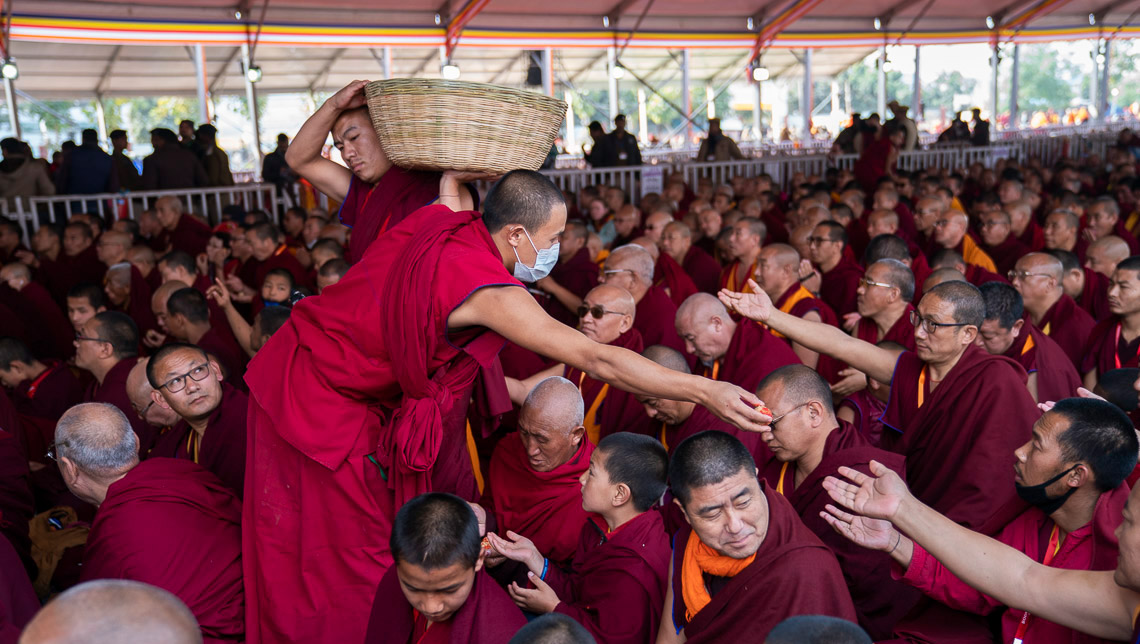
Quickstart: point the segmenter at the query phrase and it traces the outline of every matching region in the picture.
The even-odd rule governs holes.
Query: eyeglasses
[[[793,412],[809,404],[810,404],[810,400],[809,402],[802,403],[792,408],[786,412],[772,419],[767,425],[774,431],[776,428],[776,424]]]
[[[1010,270],[1006,275],[1011,282],[1017,279],[1025,279],[1029,277],[1037,276],[1052,277],[1048,274],[1032,273],[1026,271]]]
[[[132,404],[139,418],[145,420],[145,417],[150,408],[156,403],[152,399],[145,407],[140,410],[138,407]]]
[[[893,285],[885,283],[873,281],[865,277],[859,279],[859,285],[865,288],[872,286],[877,286],[885,288],[895,288]]]
[[[631,269],[607,269],[602,271],[602,275],[612,275],[622,273],[631,273],[635,272]]]
[[[80,332],[77,331],[75,334],[75,341],[87,341],[98,342],[109,343],[110,341],[95,337],[90,337],[82,336]]]
[[[820,237],[812,236],[808,238],[809,246],[816,246],[821,245],[824,243],[835,241],[825,237]]]
[[[969,326],[969,323],[942,323],[934,321],[928,318],[924,318],[915,311],[910,311],[910,321],[913,326],[922,328],[928,334],[933,334],[939,329],[945,327],[956,327]]]
[[[58,461],[58,447],[70,447],[67,441],[58,444],[54,442],[49,445],[48,449],[45,454],[45,457],[50,459],[54,461]]]
[[[602,319],[605,314],[625,315],[623,313],[615,311],[610,311],[599,305],[589,306],[583,304],[577,308],[577,313],[579,318],[583,318],[588,314],[593,316],[596,319]]]
[[[176,393],[184,389],[187,383],[187,378],[196,382],[204,380],[209,374],[210,370],[208,364],[204,364],[196,367],[186,373],[171,379],[159,387],[160,389],[165,388],[172,393]]]
[[[933,225],[937,228],[942,228],[948,226],[952,220],[940,219],[934,222]]]

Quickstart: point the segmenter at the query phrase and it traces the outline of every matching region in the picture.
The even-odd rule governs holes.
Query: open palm
[[[885,551],[891,548],[895,543],[894,529],[890,522],[857,515],[846,512],[829,503],[820,514],[837,532],[858,545],[868,549]]]
[[[874,476],[867,475],[847,467],[841,467],[838,471],[845,480],[830,476],[825,479],[824,486],[833,500],[844,508],[865,516],[877,519],[892,520],[904,499],[910,495],[906,485],[897,474],[877,461],[872,461],[870,467]]]
[[[747,318],[760,322],[766,321],[771,313],[773,305],[768,295],[761,290],[754,280],[749,279],[748,286],[754,292],[750,293],[734,292],[723,288],[718,295],[719,298],[726,308]]]

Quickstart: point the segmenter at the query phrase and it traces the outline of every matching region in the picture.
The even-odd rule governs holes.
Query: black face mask
[[[1078,466],[1073,466],[1041,484],[1029,486],[1023,485],[1015,482],[1016,491],[1019,497],[1026,502],[1036,507],[1046,514],[1049,515],[1061,508],[1068,499],[1078,488],[1072,487],[1063,494],[1056,497],[1049,497],[1045,489],[1071,472]]]

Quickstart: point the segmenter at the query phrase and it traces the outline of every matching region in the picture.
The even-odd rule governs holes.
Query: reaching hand
[[[213,299],[219,306],[224,309],[232,306],[231,297],[230,292],[225,283],[220,279],[215,279],[215,284],[207,289],[206,295],[209,299]]]
[[[365,80],[354,80],[336,93],[325,102],[338,111],[344,111],[353,109],[366,105],[366,99],[364,90],[369,81]]]
[[[862,317],[858,312],[852,312],[843,316],[842,321],[842,327],[845,331],[852,332],[857,326]]]
[[[897,543],[894,529],[891,523],[883,520],[860,516],[846,512],[828,503],[825,512],[820,512],[820,516],[837,532],[858,545],[865,548],[874,550],[887,551]]]
[[[544,559],[531,540],[511,531],[507,531],[505,539],[494,533],[488,533],[488,538],[494,551],[502,555],[508,559],[526,564],[531,571],[541,574],[544,563]]]
[[[552,588],[533,572],[528,572],[528,577],[531,583],[535,585],[535,589],[522,588],[517,582],[512,582],[507,589],[511,598],[520,608],[536,614],[546,614],[554,611],[560,602],[559,598]]]
[[[155,349],[163,345],[166,340],[166,335],[159,332],[153,329],[148,329],[145,334],[143,340],[144,345],[150,348]]]
[[[711,381],[707,382],[712,389],[711,394],[706,406],[709,410],[723,420],[730,423],[743,430],[757,432],[769,429],[768,424],[772,419],[766,405],[752,393],[730,383]]]
[[[1078,397],[1099,400],[1105,400],[1104,398],[1083,387],[1079,387],[1076,393]],[[1044,413],[1052,410],[1056,403],[1055,401],[1046,401],[1037,403],[1038,409]]]
[[[897,474],[877,461],[872,461],[870,467],[875,476],[869,476],[847,467],[840,467],[838,473],[852,482],[844,481],[832,476],[826,477],[823,484],[832,499],[845,508],[868,517],[892,521],[902,502],[911,495],[905,484]]]
[[[842,377],[840,381],[831,386],[832,391],[835,395],[846,397],[867,387],[867,378],[864,373],[856,369],[850,367],[840,371],[838,375]]]
[[[748,286],[754,291],[748,294],[731,291],[723,288],[717,296],[730,312],[735,312],[747,318],[760,322],[766,322],[774,307],[768,295],[762,291],[754,280],[749,279]]]

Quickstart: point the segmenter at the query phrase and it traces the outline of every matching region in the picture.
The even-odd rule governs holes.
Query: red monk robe
[[[790,364],[800,364],[800,360],[788,344],[773,335],[768,328],[748,320],[739,321],[726,353],[710,367],[702,365],[699,375],[719,381],[731,383],[754,392],[762,379],[777,368]]]
[[[246,424],[248,399],[245,394],[223,382],[221,402],[208,419],[206,430],[200,438],[185,420],[181,420],[159,438],[147,458],[163,458],[189,460],[199,464],[214,474],[224,484],[240,498],[244,496],[244,478],[246,458]]]
[[[84,390],[79,380],[66,363],[49,361],[46,370],[35,379],[22,382],[11,392],[12,401],[18,413],[25,415],[49,420],[53,423],[59,419],[65,411],[74,405],[83,402]]]
[[[93,380],[85,393],[84,402],[92,402],[112,404],[125,414],[139,440],[139,456],[145,456],[154,445],[157,435],[157,429],[142,419],[134,409],[127,394],[126,381],[131,370],[137,362],[137,357],[128,357],[118,362],[106,374],[102,383]]]
[[[1023,256],[1032,251],[1016,237],[1011,234],[1001,243],[995,246],[979,245],[993,261],[997,268],[997,274],[1005,275],[1015,268],[1016,262]]]
[[[0,321],[0,332],[12,332],[13,336],[23,341],[35,356],[56,357],[55,345],[57,340],[49,336],[45,327],[39,323],[39,310],[17,291],[4,282],[0,282],[0,313],[6,317]],[[74,340],[74,331],[71,336]]]
[[[839,326],[838,320],[834,312],[821,300],[817,298],[801,284],[797,282],[784,292],[775,304],[778,309],[793,316],[802,318],[809,313],[814,312],[819,315],[822,322],[835,327]],[[839,372],[846,366],[841,362],[821,353],[815,369],[827,382],[836,382],[840,379]],[[772,332],[776,337],[783,337],[780,333]]]
[[[1063,350],[1075,367],[1080,368],[1084,357],[1084,349],[1097,323],[1086,311],[1078,307],[1074,300],[1066,294],[1062,294],[1060,298],[1043,316],[1037,328],[1054,340]]]
[[[28,460],[24,455],[16,433],[7,431],[6,427],[11,427],[12,408],[7,407],[0,413],[9,420],[0,420],[0,486],[0,537],[5,537],[14,549],[23,564],[24,574],[34,574],[36,567],[31,558],[31,543],[29,535],[29,522],[34,514],[34,498],[30,483]],[[6,405],[5,399],[0,395],[0,406]]]
[[[704,431],[716,430],[733,435],[744,444],[755,459],[760,460],[770,453],[759,437],[759,433],[743,430],[720,419],[703,407],[696,405],[688,420],[676,425],[667,425],[663,423],[654,423],[655,435],[660,439],[670,456],[675,448],[683,441],[691,436]]]
[[[244,383],[241,379],[244,374],[247,361],[246,355],[237,342],[228,326],[220,328],[212,325],[210,329],[199,340],[195,345],[216,358],[226,374],[226,381],[236,386],[244,388]]]
[[[211,327],[220,335],[237,343],[224,311],[213,298],[207,298]],[[192,286],[204,295],[215,282],[208,275],[198,274]],[[227,276],[234,272],[227,269],[232,263],[235,271],[239,265],[234,259],[227,263],[227,268],[225,272]],[[245,363],[249,360],[242,351],[241,373],[244,374]],[[259,283],[255,289],[259,294],[261,285]],[[158,271],[152,271],[153,275]]]
[[[582,396],[586,411],[584,422],[589,442],[595,445],[604,437],[617,432],[649,433],[649,423],[642,406],[633,395],[615,388],[611,388],[609,384],[596,380],[580,370],[566,365],[563,371],[563,377],[577,385]],[[640,354],[645,347],[640,334],[636,329],[631,329],[609,344],[630,350]]]
[[[880,337],[878,326],[871,318],[861,318],[858,323],[854,335],[859,339],[874,344],[888,341],[897,343],[909,351],[915,351],[914,332],[915,328],[910,319],[910,314],[914,311],[914,307],[908,304],[904,313],[888,330],[886,334]]]
[[[1043,228],[1035,221],[1031,219],[1026,228],[1021,235],[1017,236],[1017,240],[1030,249],[1031,252],[1037,252],[1043,250],[1045,245]]]
[[[550,277],[558,284],[580,298],[584,298],[586,294],[598,284],[598,267],[590,259],[589,249],[583,247],[569,259],[564,262],[560,261],[552,270]],[[544,308],[551,316],[569,326],[576,327],[578,323],[577,312],[568,309],[552,296],[547,296],[540,301]]]
[[[499,440],[492,458],[481,504],[496,521],[495,531],[502,535],[511,530],[532,540],[539,551],[553,562],[569,562],[575,552],[581,527],[589,516],[582,507],[580,476],[587,470],[594,445],[587,440],[583,440],[578,450],[569,461],[549,472],[537,472],[531,468],[522,440],[516,431]]]
[[[1085,277],[1082,292],[1076,300],[1079,306],[1091,315],[1094,320],[1100,321],[1112,316],[1108,301],[1109,278],[1086,267],[1082,268]]]
[[[1035,561],[1055,568],[1079,570],[1113,570],[1117,564],[1118,544],[1114,532],[1120,521],[1129,492],[1125,484],[1099,496],[1091,522],[1066,536],[1059,546],[1051,546],[1056,528],[1052,520],[1037,508],[1029,508],[1006,526],[995,539],[1027,555]],[[944,567],[916,542],[911,563],[901,578],[934,599],[955,609],[983,615],[990,614],[1004,607],[1001,603],[971,588]],[[1035,644],[1098,644],[1109,641],[1083,634],[1036,616],[1030,616],[1020,639]],[[932,623],[917,616],[900,625],[910,640],[936,642],[954,640],[953,624]],[[1001,617],[1002,642],[1012,642],[1025,612],[1010,608]],[[896,566],[896,575],[902,571]]]
[[[478,496],[464,432],[467,407],[479,369],[493,364],[503,338],[480,328],[451,333],[446,328],[447,317],[475,290],[489,286],[523,286],[507,272],[491,237],[475,212],[454,213],[442,205],[419,210],[379,239],[336,287],[296,305],[289,319],[249,364],[246,376],[250,391],[243,555],[251,642],[360,641],[364,637],[367,613],[381,578],[392,562],[387,541],[395,511],[403,501],[427,490],[454,492],[472,501]],[[396,412],[433,414],[410,426],[392,416]],[[312,521],[313,516],[334,517],[328,521]]]
[[[840,317],[857,310],[857,292],[859,280],[864,276],[864,270],[857,264],[844,256],[832,270],[821,274],[820,298]]]
[[[1080,367],[1081,375],[1095,370],[1099,378],[1109,371],[1120,368],[1140,367],[1140,343],[1135,340],[1129,342],[1122,336],[1120,317],[1113,315],[1097,324],[1089,336]]]
[[[681,264],[682,268],[691,278],[699,291],[715,295],[719,291],[721,265],[710,255],[697,245],[693,244],[686,253]]]
[[[46,288],[35,282],[28,282],[18,294],[36,310],[36,317],[32,318],[34,325],[41,328],[48,343],[49,352],[36,357],[49,357],[66,360],[74,356],[74,330],[63,310],[56,302]]]
[[[688,621],[683,591],[684,561],[688,543],[696,538],[691,528],[681,530],[674,536],[672,589],[673,593],[672,622],[679,632],[683,627],[689,644],[740,642],[761,642],[772,628],[788,617],[799,615],[825,615],[856,621],[856,614],[835,556],[802,522],[789,502],[761,480],[760,487],[768,502],[768,521],[767,532],[753,562],[732,578],[716,577],[711,600]]]
[[[260,293],[260,288],[269,272],[275,269],[285,269],[292,275],[295,286],[309,286],[308,274],[291,252],[289,252],[288,247],[282,243],[269,258],[259,264],[255,273],[256,289]]]
[[[689,296],[699,291],[693,280],[675,260],[667,254],[662,252],[655,266],[654,283],[663,287],[669,295],[675,306],[679,307]]]
[[[482,570],[476,573],[473,585],[465,603],[449,620],[428,626],[428,622],[411,607],[403,593],[394,567],[384,575],[376,591],[364,640],[365,644],[506,644],[520,628],[526,625],[526,618],[502,588]]]
[[[998,282],[1008,284],[1008,280],[1003,276],[979,266],[968,264],[964,276],[967,282],[979,287],[983,284],[991,282]]]
[[[641,301],[637,303],[634,321],[634,329],[638,330],[641,335],[644,346],[663,345],[674,349],[685,355],[684,343],[676,331],[675,322],[677,307],[663,288],[655,285],[649,288]]]
[[[1036,373],[1037,401],[1056,401],[1076,395],[1076,391],[1081,385],[1081,377],[1073,366],[1064,352],[1057,343],[1030,324],[1025,324],[1021,332],[1004,355],[1018,362],[1028,374]]]
[[[720,271],[719,285],[720,289],[729,289],[730,291],[748,293],[752,292],[747,283],[755,273],[757,268],[757,263],[753,262],[743,273],[740,272],[743,265],[739,260],[735,260]]]
[[[881,421],[886,425],[882,439],[883,448],[906,455],[906,477],[910,488],[919,499],[957,523],[984,534],[993,534],[1021,510],[1011,477],[996,477],[993,473],[1009,471],[1014,451],[1030,439],[1032,424],[1040,414],[1026,387],[1027,376],[1020,365],[1006,357],[990,355],[972,344],[932,393],[925,364],[913,352],[905,352],[898,358],[891,385],[891,396]]]
[[[59,256],[55,266],[45,266],[45,262],[51,261],[41,257],[41,272],[49,272],[53,275],[52,280],[55,284],[55,289],[51,292],[61,304],[66,304],[66,295],[69,290],[80,283],[85,282],[100,284],[101,277],[105,272],[107,267],[98,257],[95,245],[93,244],[75,256],[68,256],[62,252]]]
[[[195,616],[201,628],[205,642],[240,641],[244,634],[244,597],[241,573],[241,501],[214,476],[197,464],[186,461],[166,459],[149,459],[142,462],[109,487],[104,502],[98,509],[86,543],[81,581],[100,579],[129,579],[150,584],[171,592],[184,602]]]
[[[589,630],[598,642],[609,644],[654,644],[660,624],[666,590],[671,546],[659,513],[649,510],[628,521],[610,533],[604,520],[593,516],[582,528],[572,567],[568,572],[551,565],[544,579],[561,599],[554,611],[570,616]]]
[[[148,330],[160,330],[151,307],[152,293],[146,279],[142,277],[141,272],[131,264],[130,269],[130,289],[127,300],[122,306],[116,307],[108,302],[109,308],[120,311],[128,315],[135,323],[138,328],[140,338],[144,337]]]
[[[839,405],[839,409],[846,408],[851,410],[853,417],[852,426],[867,439],[870,444],[876,447],[880,445],[884,426],[881,417],[887,405],[879,400],[867,389],[863,389],[843,399]]]
[[[902,474],[906,462],[902,456],[877,449],[851,424],[841,420],[838,427],[829,434],[825,443],[822,460],[799,485],[795,484],[796,463],[781,462],[771,455],[766,462],[758,462],[761,477],[776,492],[784,494],[804,523],[836,556],[854,604],[859,624],[876,640],[890,637],[894,624],[906,614],[918,599],[918,594],[891,579],[891,559],[885,552],[868,550],[855,544],[835,531],[820,515],[832,500],[821,484],[826,476],[839,476],[838,467],[845,466],[870,475],[869,461],[875,460]]]
[[[40,608],[40,604],[25,570],[19,558],[4,536],[0,534],[0,644],[17,644],[21,631]]]
[[[182,213],[173,231],[169,231],[164,228],[155,238],[154,246],[158,252],[165,252],[165,249],[184,251],[192,257],[196,257],[205,251],[212,233],[209,227],[188,213]]]
[[[346,258],[351,264],[360,261],[373,241],[386,231],[395,227],[414,211],[432,203],[438,198],[441,174],[433,172],[410,171],[393,165],[381,177],[375,186],[370,186],[353,176],[350,181],[349,191],[337,215],[341,223],[353,230],[346,251]]]

